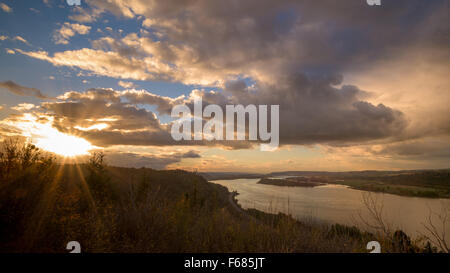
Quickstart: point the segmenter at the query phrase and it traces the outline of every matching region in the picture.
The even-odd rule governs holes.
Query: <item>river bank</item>
[[[387,226],[392,230],[401,229],[413,238],[417,239],[429,234],[426,228],[430,215],[435,226],[440,230],[445,229],[446,233],[450,233],[450,225],[442,226],[435,214],[450,208],[450,200],[446,199],[408,197],[382,193],[372,193],[353,189],[347,186],[336,184],[328,184],[315,187],[284,187],[265,184],[258,184],[259,179],[237,179],[235,180],[223,180],[209,181],[224,186],[230,191],[236,191],[240,194],[236,196],[237,203],[245,210],[257,210],[265,213],[274,214],[283,213],[301,221],[311,221],[323,223],[330,225],[337,224],[351,227],[356,226],[362,228],[368,228],[361,220],[372,219],[363,201],[363,195],[368,194],[373,196],[375,203],[382,208],[382,214]]]

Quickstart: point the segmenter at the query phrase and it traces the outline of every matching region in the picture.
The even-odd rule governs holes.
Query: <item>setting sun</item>
[[[55,153],[62,156],[69,157],[84,155],[88,154],[88,151],[94,148],[89,142],[81,138],[61,133],[55,130],[57,132],[52,132],[52,134],[47,136],[43,138],[36,139],[35,144],[38,147],[47,151]]]
[[[52,127],[53,117],[44,117],[48,120],[44,123],[38,122],[38,117],[27,113],[20,119],[15,121],[15,126],[22,131],[22,135],[30,139],[33,144],[42,149],[65,157],[71,157],[89,154],[90,150],[97,148],[96,146],[91,145],[91,143],[84,139],[79,137],[63,133]],[[9,122],[6,122],[7,125]]]

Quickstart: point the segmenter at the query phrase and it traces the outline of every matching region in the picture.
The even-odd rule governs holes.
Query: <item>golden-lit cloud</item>
[[[132,88],[136,88],[136,85],[134,83],[130,82],[123,81],[119,81],[118,84],[120,86],[124,88],[130,89]]]
[[[74,128],[83,131],[98,130],[100,131],[104,129],[109,127],[109,125],[105,123],[99,123],[86,127],[74,126]]]
[[[16,51],[31,57],[47,61],[56,66],[62,66],[77,67],[84,70],[92,72],[98,75],[124,79],[145,80],[168,80],[170,75],[174,72],[169,65],[161,62],[152,57],[143,58],[125,57],[114,51],[107,51],[84,48],[79,50],[75,50],[56,53],[51,57],[46,51],[24,51],[16,48]]]
[[[3,11],[7,13],[10,13],[14,10],[13,9],[4,3],[0,3],[0,7]]]
[[[16,36],[12,39],[15,40],[19,41],[28,45],[31,45],[26,39],[20,36]]]
[[[36,107],[34,104],[26,103],[23,103],[19,104],[17,106],[11,107],[11,109],[22,112],[23,111],[31,110],[32,109]]]
[[[84,35],[88,34],[91,28],[90,26],[74,23],[65,22],[59,29],[55,30],[53,37],[53,41],[54,40],[56,44],[67,44],[69,43],[69,39],[77,34]]]
[[[250,0],[233,6],[221,1],[200,0],[191,5],[177,1],[119,0],[110,1],[90,0],[84,6],[72,8],[69,19],[78,23],[63,23],[54,33],[54,42],[67,45],[74,34],[86,35],[91,45],[64,50],[49,48],[13,49],[18,53],[62,67],[79,70],[78,75],[108,77],[125,90],[120,91],[103,88],[63,92],[54,100],[48,100],[32,109],[15,101],[14,110],[31,113],[42,119],[52,118],[51,127],[64,134],[74,135],[105,149],[122,148],[114,151],[116,163],[125,157],[132,161],[172,168],[228,170],[243,168],[255,171],[269,169],[315,169],[408,168],[412,166],[445,166],[448,155],[450,128],[448,101],[450,84],[447,76],[449,68],[448,41],[442,34],[448,33],[448,26],[441,24],[448,16],[442,3],[435,2],[420,10],[419,0],[412,0],[406,5],[400,1],[385,3],[386,9],[380,10],[344,1],[337,6],[334,0],[312,1],[282,1]],[[174,105],[183,103],[191,107],[195,96],[202,96],[205,104],[280,105],[280,150],[266,159],[248,142],[174,142],[170,135],[170,123],[166,117]],[[137,87],[134,81],[160,81],[194,86],[191,92],[179,92],[177,97],[164,96],[166,90],[155,93]],[[109,13],[120,19],[133,20],[139,28],[132,30],[114,26],[94,26],[94,22],[108,22],[103,16]],[[14,94],[45,98],[40,91],[8,81],[0,84]],[[182,149],[172,156],[178,160],[170,161],[170,152],[153,156],[143,148]],[[202,157],[179,159],[191,147],[201,149]],[[14,40],[29,44],[25,39],[0,36],[0,40]],[[5,133],[21,131],[11,125]],[[95,77],[78,82],[97,82]],[[130,147],[142,149],[130,153]],[[90,28],[98,29],[94,36]]]
[[[11,127],[20,132],[21,136],[28,138],[31,143],[44,150],[57,154],[57,155],[70,157],[82,155],[87,155],[89,151],[97,148],[84,139],[73,135],[62,133],[52,126],[53,117],[45,116],[40,117],[26,112],[25,114],[1,121],[1,126]]]
[[[29,46],[31,46],[31,44],[24,38],[20,36],[10,37],[3,35],[0,36],[0,41],[10,40],[11,41],[18,41],[23,43]]]

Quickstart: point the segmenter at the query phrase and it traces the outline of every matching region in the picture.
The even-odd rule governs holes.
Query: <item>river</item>
[[[299,220],[323,222],[331,224],[336,223],[357,226],[362,229],[369,230],[368,226],[360,219],[372,219],[363,201],[363,194],[367,196],[368,192],[354,189],[341,185],[327,185],[315,187],[283,187],[271,185],[257,184],[260,179],[237,179],[233,180],[221,180],[209,181],[226,187],[231,191],[238,191],[237,201],[244,209],[252,208],[271,213],[283,212],[291,215]],[[376,202],[379,206],[383,206],[382,212],[386,223],[394,229],[401,229],[414,238],[418,238],[421,234],[430,235],[424,226],[428,221],[431,212],[433,224],[441,231],[445,228],[435,213],[442,215],[445,208],[450,209],[450,199],[437,199],[413,197],[407,197],[382,193],[370,193],[370,198]],[[444,231],[450,235],[450,214]],[[446,241],[450,244],[450,239],[447,235]]]

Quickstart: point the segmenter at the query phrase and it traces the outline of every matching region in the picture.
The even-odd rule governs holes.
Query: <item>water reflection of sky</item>
[[[364,227],[360,217],[368,218],[368,213],[363,203],[363,194],[368,192],[352,189],[343,185],[324,185],[316,187],[282,187],[271,185],[257,184],[258,179],[237,179],[235,180],[219,180],[211,182],[225,186],[230,190],[236,190],[239,194],[236,199],[243,208],[253,208],[267,212],[276,213],[281,212],[290,214],[298,219],[313,219],[320,222],[335,223]],[[431,211],[439,212],[446,206],[450,206],[450,199],[436,199],[413,197],[408,197],[379,193],[370,193],[383,207],[383,215],[393,228],[403,230],[408,234],[414,236],[427,233],[423,224],[427,222]],[[442,230],[442,225],[435,220],[434,224]],[[450,234],[450,226],[446,225],[446,233]]]

